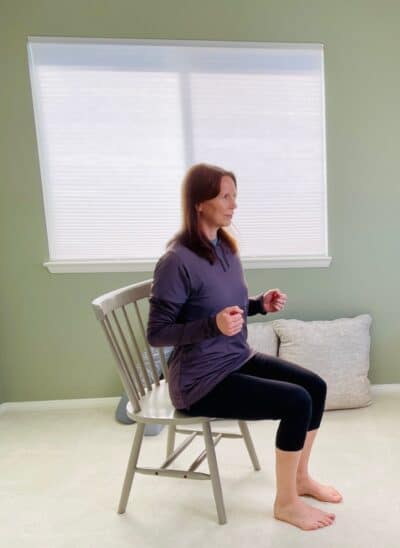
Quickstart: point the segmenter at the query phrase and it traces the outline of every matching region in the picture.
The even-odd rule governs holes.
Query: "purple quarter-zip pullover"
[[[155,269],[150,301],[150,309],[147,335],[151,346],[175,346],[169,361],[169,389],[172,402],[178,410],[188,408],[211,390],[223,379],[232,372],[240,368],[254,353],[247,344],[246,316],[264,312],[261,296],[249,300],[247,287],[239,257],[223,242],[217,241],[215,245],[216,261],[212,264],[183,245],[176,243],[171,246],[158,262]],[[216,324],[216,314],[226,307],[238,305],[244,312],[245,321],[241,332],[234,336],[227,336],[221,333]]]

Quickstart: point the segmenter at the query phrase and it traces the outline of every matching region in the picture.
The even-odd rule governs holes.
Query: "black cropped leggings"
[[[297,451],[303,448],[307,432],[318,428],[322,419],[327,389],[325,381],[316,374],[299,366],[281,359],[265,354],[257,353],[238,370],[230,374],[207,394],[185,411],[190,414],[243,420],[280,419],[280,423],[276,437],[276,445],[279,449],[287,451]]]

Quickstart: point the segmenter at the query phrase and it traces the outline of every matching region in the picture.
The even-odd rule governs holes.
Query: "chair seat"
[[[168,385],[163,379],[158,386],[153,385],[152,390],[140,399],[141,410],[137,413],[134,412],[130,401],[128,401],[127,408],[127,415],[133,420],[137,422],[165,424],[198,424],[215,420],[215,418],[196,416],[194,417],[177,410],[173,405],[170,399]]]

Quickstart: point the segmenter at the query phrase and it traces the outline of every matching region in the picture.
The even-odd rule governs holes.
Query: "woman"
[[[276,440],[276,469],[277,491],[274,506],[274,517],[306,530],[315,529],[333,524],[336,515],[315,508],[305,503],[299,495],[308,495],[321,501],[340,502],[341,496],[334,488],[322,485],[309,476],[308,465],[311,449],[321,421],[326,394],[326,384],[320,377],[305,369],[275,357],[254,352],[247,344],[246,317],[258,313],[264,314],[283,310],[287,296],[278,289],[270,290],[255,298],[249,298],[235,240],[223,228],[230,225],[236,205],[236,179],[234,174],[215,166],[197,164],[188,171],[183,184],[183,227],[170,243],[166,252],[157,264],[154,274],[147,338],[152,346],[175,346],[169,361],[169,387],[172,400],[176,408],[190,414],[247,420],[280,419]]]

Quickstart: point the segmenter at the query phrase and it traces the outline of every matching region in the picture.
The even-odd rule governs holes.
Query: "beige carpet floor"
[[[373,386],[373,405],[365,409],[326,412],[311,461],[311,469],[315,477],[340,489],[345,497],[340,505],[318,503],[314,505],[336,511],[337,517],[334,526],[312,532],[305,532],[273,519],[272,508],[275,487],[274,468],[274,439],[277,423],[270,421],[249,423],[262,468],[261,472],[254,472],[242,441],[221,440],[217,450],[228,522],[225,526],[218,525],[210,483],[139,475],[135,479],[126,515],[117,515],[116,509],[135,426],[123,426],[113,420],[117,399],[15,405],[3,404],[0,408],[0,547],[5,548],[115,548],[124,547],[147,548],[214,548],[295,548],[300,547],[381,548],[397,548],[400,544],[400,385]],[[165,429],[157,436],[144,438],[143,464],[158,465],[163,457],[166,435]],[[235,423],[227,422],[222,428],[235,431]]]

